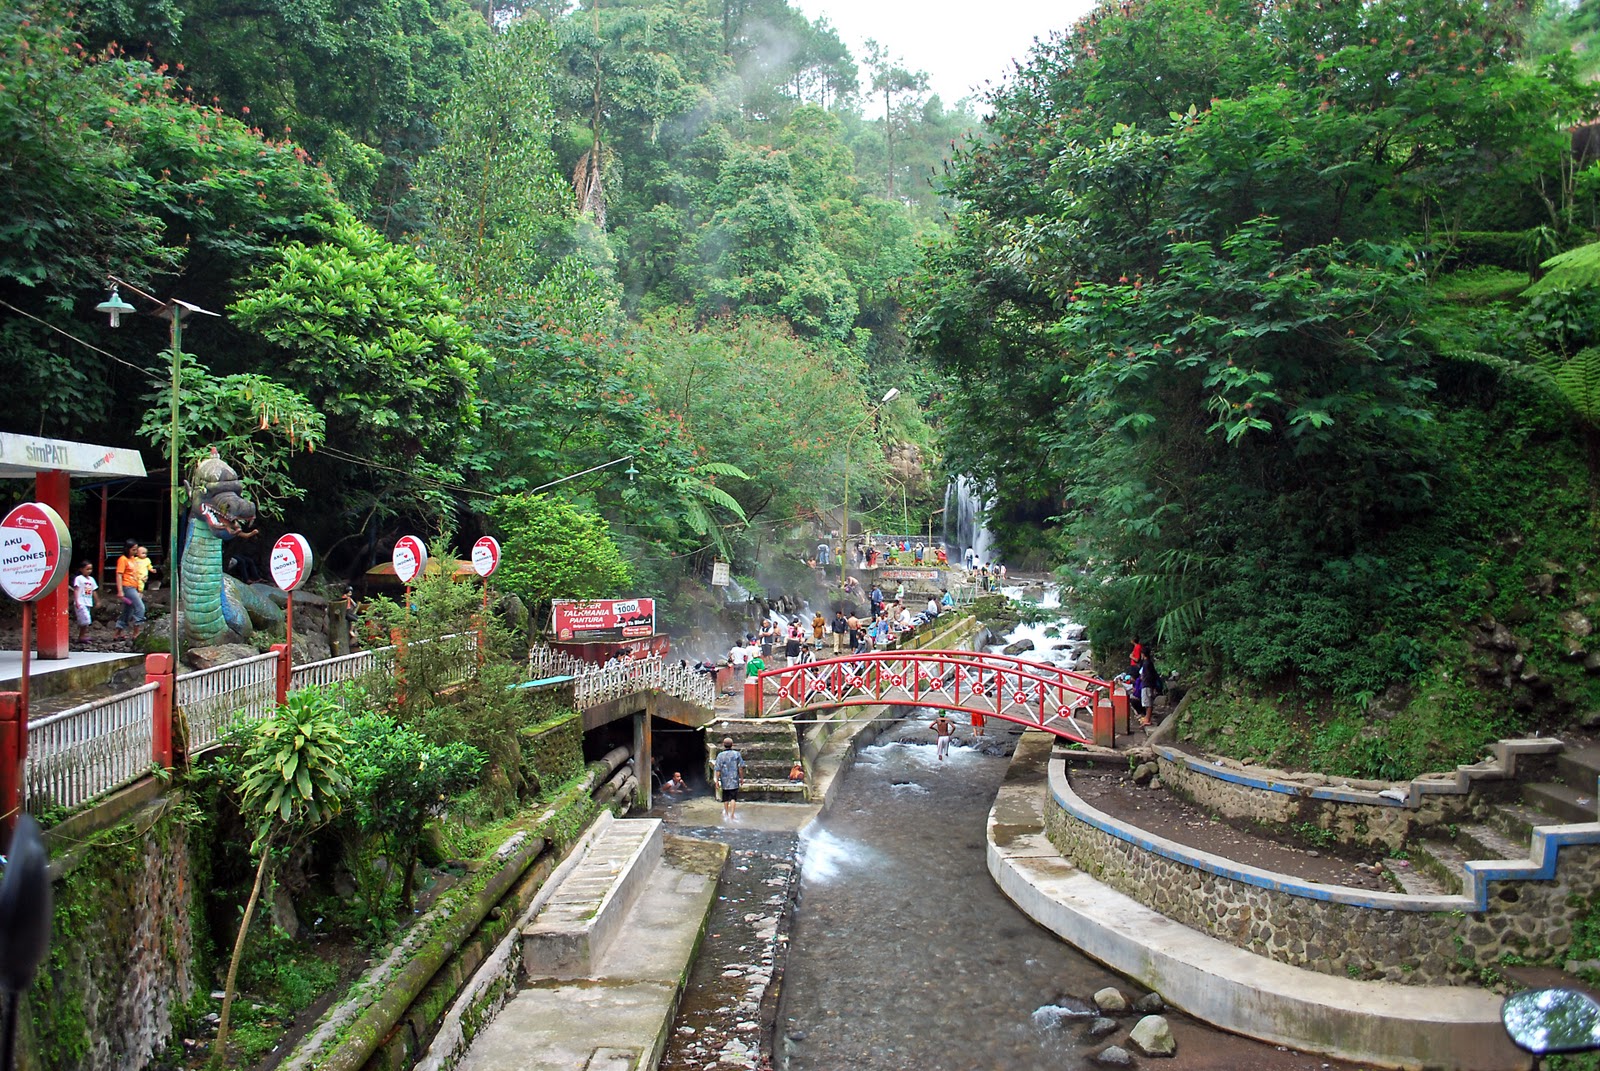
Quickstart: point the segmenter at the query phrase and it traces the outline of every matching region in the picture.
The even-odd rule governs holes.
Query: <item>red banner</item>
[[[631,600],[596,600],[592,601],[552,600],[555,634],[558,641],[618,641],[631,638],[649,636],[655,633],[654,600],[647,598]]]

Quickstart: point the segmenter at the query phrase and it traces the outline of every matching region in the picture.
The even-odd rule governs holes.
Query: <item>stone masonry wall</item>
[[[1046,808],[1048,837],[1064,857],[1100,881],[1179,922],[1247,950],[1289,964],[1329,974],[1413,984],[1458,984],[1482,981],[1507,952],[1533,960],[1561,957],[1571,943],[1573,921],[1581,915],[1600,875],[1600,845],[1563,847],[1553,881],[1491,881],[1486,910],[1405,911],[1325,901],[1284,891],[1302,882],[1284,874],[1273,888],[1204,870],[1115,836],[1067,812],[1053,793],[1062,778],[1052,769],[1052,798]]]
[[[173,1031],[174,1017],[196,990],[192,911],[196,890],[182,809],[163,799],[55,860],[61,871],[53,882],[54,920],[50,954],[22,1005],[19,1067],[55,1071],[138,1071],[163,1050]]]
[[[1245,785],[1199,772],[1159,754],[1157,758],[1162,785],[1204,810],[1236,819],[1285,825],[1308,823],[1333,834],[1340,844],[1371,845],[1397,850],[1429,828],[1470,820],[1484,806],[1479,793],[1424,796],[1417,808],[1312,797],[1308,791],[1273,791]],[[1269,778],[1273,771],[1251,768],[1249,774]]]

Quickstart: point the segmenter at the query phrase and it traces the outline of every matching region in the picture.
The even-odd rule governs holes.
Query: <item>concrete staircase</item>
[[[741,801],[804,803],[809,799],[808,784],[788,781],[788,775],[794,763],[802,759],[794,722],[787,717],[757,720],[717,722],[706,728],[707,766],[708,780],[714,780],[713,760],[720,751],[722,738],[731,737],[745,760],[746,776],[738,795]]]
[[[1552,780],[1520,784],[1520,800],[1492,804],[1484,822],[1458,824],[1452,839],[1423,839],[1409,852],[1409,860],[1388,859],[1384,864],[1391,880],[1403,891],[1415,895],[1459,894],[1464,890],[1465,863],[1471,860],[1527,861],[1532,856],[1532,832],[1535,827],[1596,822],[1600,811],[1597,807],[1597,787],[1600,783],[1600,746],[1575,750],[1565,749],[1556,756]]]
[[[563,880],[539,915],[523,931],[523,967],[527,978],[569,979],[591,977],[661,858],[663,849],[662,822],[658,819],[616,820],[606,811],[598,818],[596,834],[580,863]]]
[[[713,907],[729,849],[723,844],[665,835],[656,819],[614,819],[604,813],[534,901],[537,912],[509,944],[510,954],[490,958],[471,998],[464,997],[449,1013],[456,1029],[440,1038],[416,1068],[423,1071],[650,1071],[657,1066]]]

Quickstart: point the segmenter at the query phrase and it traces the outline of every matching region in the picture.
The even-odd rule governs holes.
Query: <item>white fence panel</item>
[[[29,724],[24,776],[27,805],[31,811],[48,804],[72,809],[102,794],[135,781],[149,770],[152,760],[152,724],[156,683],[148,683],[140,688],[65,710]]]
[[[194,755],[216,744],[226,726],[238,715],[255,721],[271,715],[276,701],[276,678],[278,654],[269,652],[209,669],[181,675],[176,678],[175,705],[187,721],[189,754]]]
[[[530,649],[529,667],[530,677],[571,676],[576,678],[575,699],[580,707],[609,701],[649,689],[656,689],[708,709],[715,709],[715,682],[713,677],[701,674],[685,664],[668,665],[658,656],[597,666],[543,645]]]
[[[374,670],[392,667],[395,648],[391,646],[370,650],[360,651],[319,661],[295,665],[291,669],[290,691],[295,691],[308,687],[330,685],[358,678]]]

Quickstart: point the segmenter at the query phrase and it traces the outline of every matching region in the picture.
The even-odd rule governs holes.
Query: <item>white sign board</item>
[[[72,551],[71,537],[61,517],[50,506],[28,501],[12,509],[0,523],[0,588],[17,601],[32,602],[44,597],[56,588],[67,571]]]
[[[711,581],[712,586],[729,586],[731,579],[729,563],[718,561],[713,564],[713,571]]]
[[[313,559],[312,551],[307,540],[300,535],[291,533],[281,536],[272,547],[269,563],[269,571],[276,585],[283,591],[294,591],[301,587],[310,575]]]
[[[472,548],[471,559],[474,571],[480,576],[486,578],[492,574],[498,566],[501,552],[500,544],[494,537],[484,536],[477,540]]]
[[[82,477],[145,477],[146,472],[140,453],[132,449],[100,446],[72,441],[49,439],[12,433],[0,433],[0,476],[30,476],[39,471],[66,471]]]
[[[397,541],[392,554],[392,563],[398,578],[405,584],[409,585],[421,574],[428,560],[428,552],[421,539],[414,536],[404,536]]]

